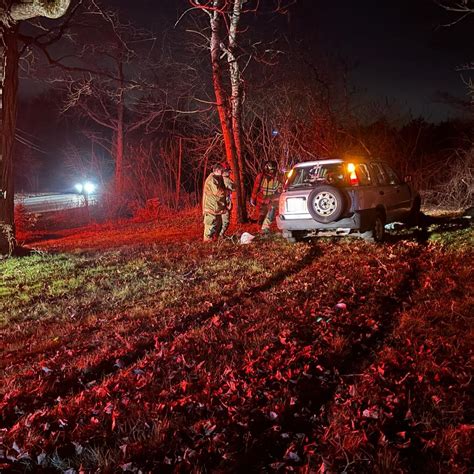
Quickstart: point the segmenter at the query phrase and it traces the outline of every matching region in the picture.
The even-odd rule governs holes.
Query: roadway
[[[72,208],[83,207],[86,205],[85,195],[74,193],[42,193],[40,194],[19,194],[15,196],[15,205],[23,205],[28,213],[40,213],[63,210]],[[90,195],[88,198],[88,205],[96,204],[97,200],[97,195]]]

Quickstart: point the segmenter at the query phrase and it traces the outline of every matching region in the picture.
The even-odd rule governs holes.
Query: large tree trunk
[[[11,255],[15,247],[14,216],[14,194],[13,171],[13,148],[15,132],[18,79],[18,65],[17,28],[8,29],[4,27],[1,32],[2,36],[0,47],[0,151],[0,256]]]
[[[58,18],[66,13],[71,0],[32,0],[6,1],[0,0],[0,152],[0,257],[11,255],[15,245],[14,208],[13,155],[13,147],[15,135],[16,121],[18,78],[18,65],[19,57],[17,41],[18,28],[15,22],[41,16],[52,18]]]
[[[230,73],[231,87],[231,106],[232,128],[235,146],[237,162],[237,172],[239,177],[240,193],[242,200],[241,204],[243,220],[247,221],[247,215],[245,201],[245,163],[242,153],[242,106],[243,92],[241,76],[239,64],[236,56],[238,27],[241,15],[243,0],[234,0],[229,32],[229,49],[227,55]]]
[[[235,216],[238,222],[244,222],[245,218],[244,210],[245,205],[241,190],[242,190],[240,175],[240,170],[237,155],[229,110],[229,102],[225,90],[222,77],[222,67],[220,62],[221,46],[221,24],[222,20],[220,10],[222,6],[220,0],[214,0],[213,4],[214,10],[211,14],[211,37],[210,46],[213,84],[216,100],[218,113],[224,141],[227,160],[231,167],[236,186],[236,197],[237,205],[234,207],[236,214]]]

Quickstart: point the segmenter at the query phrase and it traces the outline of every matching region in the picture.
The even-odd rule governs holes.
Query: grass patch
[[[179,225],[162,235],[152,225],[131,242],[131,228],[120,242],[116,228],[102,231],[106,249],[91,247],[81,233],[74,249],[71,237],[54,241],[59,253],[51,255],[43,253],[0,262],[0,336],[3,343],[0,401],[2,427],[6,427],[0,450],[10,458],[0,459],[0,468],[21,467],[26,451],[31,458],[30,469],[86,468],[99,471],[127,469],[148,472],[179,470],[243,472],[250,470],[320,470],[365,472],[407,470],[410,465],[443,466],[454,472],[464,472],[468,465],[467,422],[468,311],[473,299],[467,283],[472,279],[472,234],[469,229],[434,228],[427,245],[400,237],[382,246],[353,239],[326,239],[292,245],[280,238],[256,240],[247,246],[223,242],[208,246],[195,239],[169,240],[183,229]]]
[[[452,251],[469,252],[474,246],[474,233],[472,228],[467,228],[463,229],[456,229],[451,231],[439,233],[435,228],[430,237],[430,241],[436,244],[447,248]]]

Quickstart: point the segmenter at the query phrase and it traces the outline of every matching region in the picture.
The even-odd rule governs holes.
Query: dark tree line
[[[348,66],[328,55],[309,53],[285,42],[278,29],[290,3],[281,1],[263,2],[236,0],[183,1],[181,11],[175,21],[156,33],[135,25],[121,13],[103,8],[100,3],[83,0],[72,3],[64,18],[36,27],[19,27],[20,15],[13,21],[8,9],[3,10],[3,53],[12,56],[7,63],[2,132],[2,180],[0,186],[8,199],[0,197],[1,253],[9,253],[14,245],[12,165],[15,161],[17,183],[22,188],[44,186],[41,172],[55,163],[59,166],[64,183],[79,175],[95,177],[106,187],[114,213],[124,212],[132,200],[136,209],[151,199],[174,209],[199,203],[203,180],[215,162],[228,160],[237,183],[235,219],[246,219],[246,196],[253,179],[266,159],[276,160],[282,170],[288,168],[296,162],[340,154],[348,151],[385,159],[397,167],[402,175],[410,174],[421,189],[433,188],[449,181],[449,167],[440,165],[449,161],[455,169],[459,161],[472,168],[472,120],[432,124],[391,107],[366,104],[350,89]],[[18,62],[22,53],[29,73],[44,80],[46,92],[39,98],[21,102],[17,142],[14,148]],[[269,18],[277,21],[274,31],[257,26]],[[45,120],[55,125],[56,134],[48,135],[44,126]],[[67,2],[58,2],[57,16],[66,10]],[[27,165],[36,176],[25,177],[23,171]]]

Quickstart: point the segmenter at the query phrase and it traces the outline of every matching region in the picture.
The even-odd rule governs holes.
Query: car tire
[[[307,205],[309,212],[315,221],[322,223],[329,223],[337,220],[343,215],[345,204],[345,200],[341,191],[336,187],[328,185],[321,185],[314,188],[308,197]]]
[[[372,224],[372,230],[362,233],[361,236],[364,240],[371,242],[375,242],[379,243],[384,241],[385,237],[385,220],[382,215],[378,213],[375,218]]]

